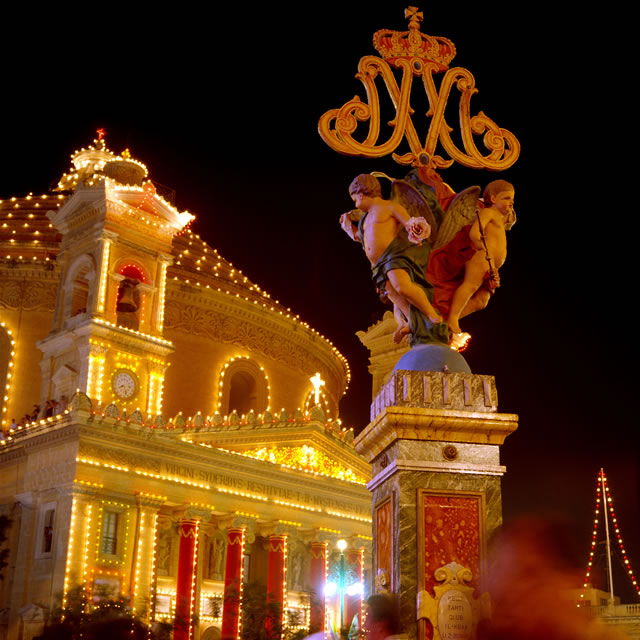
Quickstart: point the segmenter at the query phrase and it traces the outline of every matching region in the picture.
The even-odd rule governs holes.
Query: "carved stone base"
[[[483,579],[486,574],[487,540],[502,521],[500,478],[506,470],[499,463],[499,446],[517,426],[517,415],[497,413],[494,378],[467,374],[396,371],[374,400],[372,407],[372,421],[355,441],[356,449],[373,464],[373,479],[368,483],[373,499],[374,570],[377,591],[392,591],[398,599],[401,620],[408,638],[432,639],[453,638],[464,640],[473,638],[478,620],[488,612]],[[464,585],[443,589],[441,583],[448,575],[453,586],[459,575],[464,577]],[[458,567],[448,573],[442,568],[452,563]],[[443,605],[437,604],[448,590]],[[418,610],[418,595],[423,606]]]

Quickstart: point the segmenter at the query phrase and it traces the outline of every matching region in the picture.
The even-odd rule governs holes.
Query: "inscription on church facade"
[[[325,497],[295,489],[257,482],[202,469],[180,465],[165,463],[165,470],[167,474],[175,475],[198,482],[205,482],[213,485],[238,491],[250,493],[269,498],[294,502],[316,508],[329,508],[357,514],[370,515],[366,508],[356,507],[349,501]]]

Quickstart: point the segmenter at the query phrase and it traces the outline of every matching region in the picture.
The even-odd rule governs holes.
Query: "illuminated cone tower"
[[[604,531],[606,548],[607,570],[609,589],[609,604],[614,605],[614,593],[612,559],[611,539],[615,537],[619,548],[624,570],[627,574],[636,593],[640,599],[640,589],[632,568],[631,563],[624,545],[620,527],[614,509],[612,497],[604,470],[601,467],[597,480],[594,523],[585,578],[583,586],[585,590],[591,586],[592,572],[594,568],[600,523],[604,521]],[[580,593],[580,600],[584,600],[585,592]]]

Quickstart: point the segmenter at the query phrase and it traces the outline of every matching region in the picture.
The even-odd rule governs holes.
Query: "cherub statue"
[[[374,283],[393,303],[398,328],[394,334],[394,341],[398,342],[410,333],[411,346],[421,342],[444,342],[459,350],[464,348],[470,336],[462,332],[459,325],[459,319],[485,307],[499,283],[498,271],[506,259],[506,232],[515,222],[513,185],[503,180],[495,180],[487,186],[481,203],[479,187],[471,187],[459,193],[449,203],[445,214],[431,186],[422,182],[415,170],[401,180],[394,180],[381,173],[360,175],[352,182],[349,191],[358,209],[342,215],[340,219],[342,227],[352,239],[361,242],[371,263]],[[392,180],[391,200],[383,200],[377,175]],[[412,239],[411,226],[418,219],[424,220],[420,237]]]
[[[472,187],[458,194],[449,207],[430,257],[426,278],[434,285],[434,306],[447,320],[454,344],[464,341],[468,334],[463,334],[459,325],[459,319],[484,308],[500,283],[498,271],[505,261],[507,248],[506,233],[515,223],[514,200],[514,186],[503,180],[497,180],[488,184],[484,192],[482,202],[478,201],[480,187]]]
[[[422,216],[410,216],[406,207],[399,201],[398,188],[390,200],[382,199],[380,182],[375,175],[361,174],[354,179],[349,188],[349,192],[358,209],[344,214],[340,218],[341,226],[352,239],[361,242],[372,267],[372,276],[378,291],[393,302],[398,328],[394,334],[394,339],[397,343],[410,332],[412,345],[422,342],[447,342],[447,328],[432,303],[433,289],[425,277],[431,244],[425,241],[430,237],[432,226],[438,224],[427,202],[416,192],[404,200],[411,207],[417,203]]]

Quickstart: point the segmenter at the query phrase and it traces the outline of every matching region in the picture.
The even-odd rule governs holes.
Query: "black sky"
[[[405,29],[404,3],[391,2],[363,16],[360,2],[332,11],[319,5],[214,8],[203,12],[175,7],[162,15],[155,6],[135,14],[114,7],[100,15],[68,12],[63,18],[15,19],[2,37],[1,146],[0,198],[47,190],[69,166],[69,154],[90,143],[98,126],[107,128],[107,145],[116,152],[126,147],[149,167],[151,178],[176,190],[176,205],[197,215],[194,230],[248,276],[334,342],[351,364],[354,380],[341,408],[343,421],[359,430],[367,423],[370,388],[366,350],[354,335],[383,310],[374,293],[365,254],[337,227],[338,214],[352,207],[346,188],[354,175],[378,169],[400,178],[404,169],[390,159],[376,160],[343,157],[329,148],[316,133],[319,115],[365,92],[354,78],[360,56],[373,54],[372,33],[383,27]],[[472,16],[459,7],[426,10],[423,31],[453,39],[458,52],[454,63],[473,72],[479,92],[472,100],[472,114],[481,110],[521,140],[521,159],[502,176],[515,184],[518,222],[509,236],[509,256],[501,274],[502,286],[486,310],[464,322],[475,339],[466,356],[474,372],[496,375],[501,411],[520,414],[520,426],[501,449],[508,472],[503,481],[505,519],[531,512],[565,519],[585,560],[589,540],[597,469],[605,466],[630,558],[640,576],[638,438],[635,316],[638,228],[635,194],[636,114],[631,96],[637,79],[624,15],[560,14],[538,4],[525,21],[478,7]],[[454,166],[441,174],[456,190],[490,181],[496,174]],[[426,135],[425,122],[416,108],[415,125]],[[627,602],[634,597],[618,580]]]

